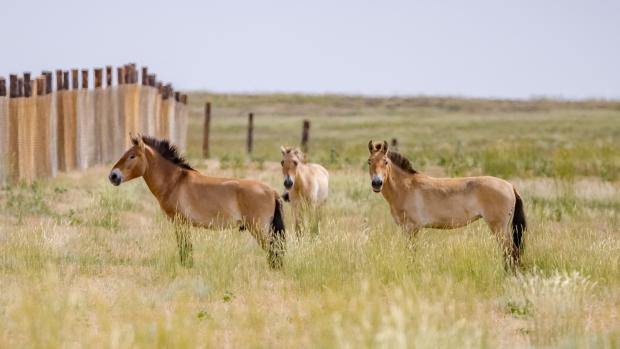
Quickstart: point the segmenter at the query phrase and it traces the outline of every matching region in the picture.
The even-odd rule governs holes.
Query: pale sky
[[[290,1],[68,1],[2,0],[0,19],[3,30],[0,52],[0,75],[46,69],[116,65],[131,62],[146,65],[162,79],[170,81],[179,89],[192,90],[205,89],[221,92],[291,92],[402,95],[443,95],[521,98],[540,96],[571,98],[620,98],[620,0],[557,1],[553,0],[438,1],[338,1],[334,0]]]

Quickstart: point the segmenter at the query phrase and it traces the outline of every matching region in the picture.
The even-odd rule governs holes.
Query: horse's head
[[[284,187],[287,189],[291,189],[293,186],[297,170],[298,165],[305,161],[304,155],[299,149],[295,148],[287,148],[281,145],[282,159],[281,163],[282,167],[282,171],[284,178]]]
[[[387,156],[388,148],[388,143],[386,142],[373,144],[372,140],[368,142],[368,147],[370,155],[368,160],[369,168],[369,172],[371,180],[371,184],[373,191],[377,193],[381,191],[386,178],[387,178],[389,169],[389,160]]]
[[[117,186],[126,181],[143,176],[147,167],[147,160],[145,150],[145,145],[141,135],[131,136],[132,145],[117,162],[113,167],[109,175],[109,180],[113,185]]]

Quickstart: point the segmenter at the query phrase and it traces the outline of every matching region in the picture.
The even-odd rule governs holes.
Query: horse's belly
[[[450,229],[464,226],[480,218],[481,216],[479,211],[474,203],[463,200],[455,200],[436,203],[432,205],[420,205],[416,211],[416,218],[421,226],[440,229]]]
[[[179,200],[179,212],[194,225],[200,226],[212,229],[222,229],[237,225],[238,225],[241,220],[241,216],[235,207],[224,207],[218,204],[198,205],[194,204],[190,205],[182,200]]]

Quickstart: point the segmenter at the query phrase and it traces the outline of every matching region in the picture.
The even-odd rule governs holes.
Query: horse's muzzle
[[[291,189],[293,185],[293,181],[290,176],[287,176],[284,181],[284,187],[287,189]]]
[[[114,186],[118,186],[120,185],[122,181],[122,177],[118,170],[114,169],[116,170],[111,171],[111,172],[108,178],[109,178],[109,180]]]
[[[383,185],[383,181],[377,176],[374,176],[372,179],[371,184],[373,191],[377,193],[381,191]]]

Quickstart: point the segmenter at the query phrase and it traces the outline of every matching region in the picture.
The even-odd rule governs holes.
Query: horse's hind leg
[[[513,251],[514,247],[510,231],[509,220],[504,220],[498,219],[496,220],[486,221],[495,236],[502,251],[505,263],[506,270],[513,270],[514,272],[516,266],[518,266],[519,261],[514,259],[513,255],[514,255]]]

